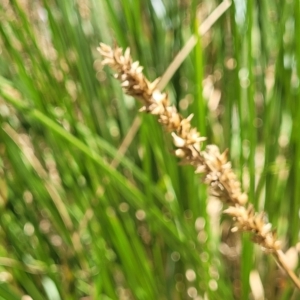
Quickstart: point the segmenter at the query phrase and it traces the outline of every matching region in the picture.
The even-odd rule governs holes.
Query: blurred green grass
[[[139,104],[124,94],[108,70],[101,67],[101,58],[95,49],[100,41],[132,48],[132,56],[142,64],[146,75],[152,80],[161,75],[201,22],[221,1],[129,1],[88,0],[82,1],[29,1],[11,0],[0,3],[0,175],[0,299],[52,299],[250,299],[257,299],[250,287],[250,274],[258,271],[267,299],[295,299],[299,296],[290,282],[271,259],[245,237],[230,232],[231,221],[221,215],[221,205],[213,199],[207,199],[206,190],[190,166],[179,166],[173,154],[170,139],[152,116],[140,115],[142,123],[116,168],[112,163],[118,154],[118,149],[129,131],[138,113]],[[257,210],[265,210],[271,222],[277,229],[285,250],[298,245],[299,228],[300,184],[300,84],[300,12],[299,1],[236,1],[199,42],[193,51],[173,77],[167,88],[170,97],[184,116],[194,112],[194,124],[208,139],[208,143],[215,143],[222,149],[229,148],[234,167]]]

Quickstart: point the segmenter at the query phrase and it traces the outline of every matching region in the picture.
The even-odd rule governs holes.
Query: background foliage
[[[245,237],[229,232],[233,222],[221,214],[222,206],[216,199],[207,199],[206,190],[190,166],[178,166],[169,138],[152,116],[140,115],[141,123],[137,119],[139,104],[123,94],[118,84],[101,65],[101,58],[95,49],[100,41],[131,48],[132,54],[145,68],[145,74],[152,80],[161,75],[203,19],[218,5],[221,1],[125,0],[62,0],[2,0],[0,4],[0,153],[0,299],[52,299],[198,299],[264,299],[297,299],[298,294],[290,282],[271,259]],[[298,268],[298,251],[300,191],[300,38],[300,9],[298,0],[255,1],[235,0],[230,8],[202,39],[172,79],[167,88],[171,98],[184,116],[194,112],[194,124],[208,139],[208,143],[216,143],[222,149],[229,148],[233,165],[257,210],[265,210],[276,228],[293,267]],[[125,148],[125,156],[120,156],[117,151],[126,136],[133,138]]]

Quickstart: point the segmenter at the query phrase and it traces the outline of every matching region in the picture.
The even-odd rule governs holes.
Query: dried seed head
[[[262,246],[266,251],[272,252],[276,251],[280,248],[280,244],[277,240],[276,232],[272,229],[272,225],[266,221],[266,217],[265,213],[256,213],[252,205],[248,205],[248,207],[238,205],[232,206],[223,211],[235,219],[236,222],[235,231],[239,230],[242,231],[251,232],[253,241],[258,244]]]
[[[183,118],[178,112],[175,106],[171,105],[167,94],[156,89],[159,78],[150,83],[142,73],[142,68],[138,61],[132,62],[129,47],[125,50],[124,55],[121,48],[117,47],[113,49],[105,44],[100,44],[98,50],[103,57],[102,64],[110,66],[116,73],[115,77],[120,81],[125,93],[138,99],[145,105],[139,110],[158,116],[158,120],[164,127],[168,131],[170,131],[173,138],[173,143],[176,148],[175,155],[180,158],[184,164],[189,164],[195,167],[197,173],[202,173],[204,177],[204,181],[209,187],[210,194],[218,198],[230,206],[224,212],[233,217],[236,222],[235,230],[251,232],[253,236],[253,241],[259,244],[267,250],[273,252],[279,249],[280,245],[276,237],[276,232],[271,230],[272,226],[268,222],[264,213],[256,214],[252,205],[245,206],[248,200],[247,195],[241,191],[241,185],[231,167],[231,163],[228,160],[228,150],[225,150],[222,154],[216,145],[208,145],[205,150],[201,151],[202,144],[206,139],[191,125],[192,115],[187,118]]]

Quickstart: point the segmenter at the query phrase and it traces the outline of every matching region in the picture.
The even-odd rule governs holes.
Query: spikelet
[[[247,204],[248,196],[242,192],[240,183],[232,169],[231,164],[228,160],[228,152],[226,149],[222,154],[216,145],[209,145],[202,151],[202,144],[206,139],[191,124],[192,114],[187,118],[183,118],[178,112],[175,106],[171,105],[167,94],[156,89],[159,78],[150,83],[142,72],[143,68],[140,66],[138,61],[133,62],[128,47],[123,54],[123,49],[117,47],[113,48],[101,43],[98,50],[103,57],[102,64],[110,66],[115,72],[114,77],[119,80],[125,93],[138,99],[142,102],[143,106],[140,111],[144,111],[157,116],[158,120],[167,131],[171,133],[175,149],[174,153],[183,163],[192,165],[196,169],[195,173],[199,173],[203,174],[204,183],[208,185],[210,194],[229,206],[224,212],[232,217],[237,225],[231,230],[238,231],[249,232],[252,236],[252,240],[263,248],[267,253],[272,253],[277,262],[282,266],[293,281],[296,286],[300,289],[300,282],[296,275],[286,265],[275,230],[272,230],[272,226],[267,220],[265,212],[257,213],[251,204]]]
[[[232,217],[236,222],[236,226],[233,230],[247,231],[252,233],[254,242],[259,244],[268,251],[276,251],[279,247],[279,241],[276,240],[276,233],[271,230],[270,223],[266,223],[264,216],[256,214],[251,205],[246,205],[248,198],[246,194],[241,191],[241,185],[231,167],[231,163],[228,160],[228,152],[226,149],[222,154],[216,145],[208,145],[205,150],[201,150],[202,142],[207,139],[199,134],[196,128],[192,127],[191,122],[193,115],[183,118],[178,112],[175,106],[171,105],[167,94],[155,89],[157,81],[149,82],[142,72],[142,68],[138,61],[133,62],[128,48],[124,51],[118,47],[113,48],[101,43],[98,50],[104,58],[101,64],[110,66],[115,72],[114,77],[119,80],[125,93],[139,99],[144,105],[140,110],[157,116],[159,121],[167,131],[171,132],[175,149],[175,155],[181,159],[183,163],[191,165],[195,167],[197,173],[203,173],[203,182],[209,186],[209,191],[212,196],[216,197],[230,206],[224,212]]]

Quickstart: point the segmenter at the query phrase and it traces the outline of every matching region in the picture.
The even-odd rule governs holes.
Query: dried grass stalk
[[[138,61],[133,62],[130,54],[130,50],[128,47],[123,54],[123,49],[117,47],[113,48],[102,43],[98,49],[103,58],[102,64],[111,67],[115,72],[114,77],[119,80],[125,93],[138,99],[142,102],[143,106],[140,110],[157,116],[159,121],[167,131],[171,132],[175,148],[175,155],[181,159],[183,163],[192,165],[197,170],[194,172],[203,174],[204,181],[209,187],[209,193],[229,206],[224,212],[232,217],[237,225],[232,229],[245,232],[249,232],[252,236],[253,242],[258,244],[267,252],[272,253],[279,265],[282,266],[298,288],[300,289],[300,281],[292,271],[285,264],[283,254],[280,249],[280,243],[277,239],[276,231],[272,230],[272,226],[267,220],[266,214],[263,212],[259,213],[255,211],[252,205],[248,203],[248,196],[242,192],[240,183],[232,169],[231,164],[228,160],[227,150],[222,153],[216,145],[208,145],[205,150],[202,150],[202,142],[206,140],[191,124],[192,114],[187,118],[183,118],[178,112],[175,106],[171,105],[167,94],[160,91],[156,88],[159,78],[152,82],[148,81],[146,77],[142,74],[143,67],[140,66]]]

